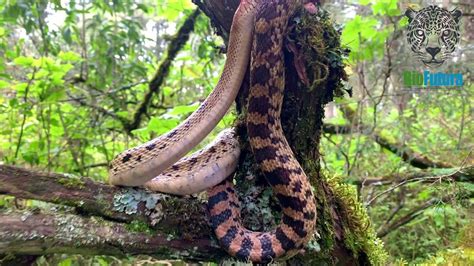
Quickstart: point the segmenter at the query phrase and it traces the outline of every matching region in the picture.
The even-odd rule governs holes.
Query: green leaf
[[[168,86],[164,86],[162,89],[162,91],[165,96],[169,96],[174,90],[172,87]]]
[[[71,266],[72,264],[72,259],[70,258],[66,258],[68,259],[65,259],[60,262],[59,262],[58,266]]]
[[[179,105],[174,107],[174,108],[167,112],[168,115],[175,116],[181,116],[186,115],[192,112],[193,112],[199,107],[200,103],[198,102],[195,103],[191,105]]]
[[[45,93],[46,93],[44,101],[49,102],[57,102],[57,101],[62,99],[66,96],[65,91],[63,88],[59,87],[51,87],[47,89]]]
[[[120,111],[116,112],[116,115],[120,117],[127,118],[130,116],[130,112],[126,111]]]
[[[108,266],[109,264],[104,258],[100,257],[99,258],[98,256],[97,261],[100,265],[101,266]]]
[[[27,67],[31,67],[36,60],[35,59],[31,57],[20,56],[16,58],[12,61],[17,65]]]
[[[377,0],[372,6],[372,10],[374,15],[381,15],[396,16],[400,14],[400,10],[398,8],[397,4],[397,0]]]
[[[22,83],[18,83],[13,86],[14,89],[19,92],[24,92],[26,88],[28,85],[28,83],[24,82],[20,82]]]
[[[147,5],[143,4],[139,4],[141,3],[137,4],[137,8],[141,10],[146,13],[147,13],[149,12],[148,7]]]
[[[380,15],[384,15],[386,13],[385,10],[385,3],[382,1],[377,1],[376,3],[372,5],[372,10],[374,15],[378,14]]]
[[[428,189],[426,189],[422,191],[418,194],[418,199],[421,200],[425,200],[429,199],[431,195],[431,191]]]
[[[10,83],[3,80],[0,80],[0,89],[2,89],[6,88],[10,86]]]
[[[18,99],[16,98],[14,98],[9,101],[9,106],[12,108],[16,108],[17,105],[18,107]]]
[[[52,74],[51,74],[50,78],[52,86],[53,85],[63,85],[64,83],[64,78],[63,80],[64,74],[65,73],[54,73]]]
[[[400,19],[399,24],[400,27],[404,27],[408,25],[408,17],[404,16],[404,17]]]
[[[71,51],[65,52],[63,52],[61,51],[58,56],[60,59],[64,61],[75,62],[82,60],[81,56],[80,55],[76,53]]]
[[[162,0],[158,0],[158,8],[159,14],[160,14],[167,19],[167,20],[172,21],[176,20],[180,14],[182,14],[184,10],[192,9],[193,8],[193,4],[191,0],[167,0],[166,2]]]
[[[72,44],[71,30],[68,26],[67,28],[65,28],[62,32],[63,37],[67,44]]]
[[[52,59],[46,57],[42,57],[33,61],[32,65],[35,67],[38,67],[46,69],[50,69],[48,68],[50,67],[48,66],[56,64],[52,61]]]
[[[149,135],[150,131],[145,127],[146,128],[142,128],[136,129],[131,131],[132,134],[140,139],[145,141],[149,140]]]
[[[224,116],[221,120],[220,122],[219,120],[218,126],[225,128],[231,126],[236,117],[234,113],[232,112],[230,112]]]
[[[48,71],[44,69],[42,69],[38,70],[35,74],[35,79],[39,80],[43,78],[47,78],[50,74],[50,71]],[[30,76],[29,78],[31,78]]]
[[[153,117],[150,121],[147,126],[147,128],[150,132],[154,132],[160,135],[169,131],[175,127],[179,124],[179,120],[177,119],[164,119]]]

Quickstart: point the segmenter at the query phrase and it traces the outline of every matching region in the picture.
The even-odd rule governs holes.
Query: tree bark
[[[320,155],[319,150],[321,131],[326,130],[343,134],[345,127],[323,127],[324,105],[333,99],[340,81],[345,77],[345,73],[341,72],[328,74],[327,79],[319,83],[317,87],[312,89],[299,79],[299,73],[296,68],[302,52],[306,47],[299,47],[285,53],[286,81],[284,100],[281,117],[284,133],[298,160],[313,184],[318,205],[318,235],[317,243],[321,251],[307,250],[304,256],[299,255],[287,262],[293,265],[335,264],[365,265],[370,263],[365,249],[356,250],[348,245],[348,239],[354,237],[352,230],[356,231],[354,217],[349,210],[354,206],[348,206],[324,179],[320,171]],[[255,164],[247,141],[244,118],[248,92],[248,77],[242,86],[236,101],[237,109],[241,119],[237,124],[240,129],[240,138],[245,141],[236,178],[238,195],[244,202],[242,212],[244,225],[250,229],[260,231],[269,230],[278,221],[279,209],[277,201],[270,197],[271,190]],[[211,19],[213,25],[224,32],[228,31],[232,14],[228,9],[221,9],[221,5],[237,6],[238,1],[194,0]]]
[[[372,177],[351,181],[355,184],[359,186],[376,186],[398,184],[402,183],[419,182],[427,183],[448,182],[474,182],[474,165],[470,165],[465,167],[457,168],[443,168],[441,172],[439,169],[433,169],[421,171],[413,172],[397,173],[379,177]]]
[[[60,212],[49,213],[25,211],[0,212],[0,254],[11,254],[38,255],[54,253],[119,255],[132,254],[152,254],[157,257],[168,258],[180,258],[188,260],[215,260],[226,256],[213,239],[211,231],[208,225],[205,202],[192,197],[180,198],[154,193],[150,193],[138,188],[123,188],[107,185],[85,178],[81,178],[58,174],[47,174],[12,166],[0,166],[0,195],[10,195],[17,198],[39,200],[69,207]]]
[[[28,255],[39,255],[61,253],[75,254],[124,256],[126,254],[134,255],[141,254],[148,254],[158,258],[173,259],[182,259],[198,261],[215,261],[223,258],[225,254],[217,245],[207,238],[194,239],[190,241],[184,237],[177,237],[161,232],[134,232],[124,224],[107,221],[94,217],[87,218],[72,214],[52,214],[25,212],[0,213],[0,253],[5,254]]]

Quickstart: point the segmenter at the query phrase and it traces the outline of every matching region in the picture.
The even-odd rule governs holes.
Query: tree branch
[[[88,107],[96,110],[106,116],[108,116],[120,122],[125,129],[129,126],[129,122],[126,118],[118,116],[113,112],[106,109],[104,107],[88,103],[88,102],[81,98],[77,98],[73,97],[70,93],[67,93],[70,99],[76,102],[81,106]]]
[[[149,193],[142,189],[136,188],[123,188],[95,182],[88,178],[79,178],[68,175],[42,173],[18,167],[8,166],[0,166],[0,195],[10,195],[20,198],[38,200],[73,207],[81,214],[100,216],[109,220],[124,222],[141,221],[151,226],[168,229],[178,226],[183,234],[199,236],[209,236],[210,230],[207,223],[205,203],[191,198],[179,198],[157,193]],[[188,219],[193,219],[193,224],[189,225]],[[147,208],[147,203],[154,206]]]
[[[440,199],[436,198],[428,200],[427,202],[410,210],[407,214],[386,226],[382,227],[377,233],[377,237],[381,238],[412,221],[423,213],[423,211],[440,202],[446,202],[450,200],[454,195],[449,195]],[[464,197],[471,199],[474,195],[472,192]]]
[[[367,178],[360,180],[353,181],[354,184],[365,186],[389,185],[394,183],[409,182],[421,181],[422,182],[430,182],[430,183],[439,181],[442,182],[450,181],[461,182],[474,182],[474,165],[470,165],[459,169],[457,168],[439,170],[411,172],[407,173],[398,173],[385,176],[377,177]]]
[[[125,129],[129,132],[139,127],[141,120],[143,115],[147,113],[148,107],[152,99],[153,95],[157,93],[168,74],[173,61],[178,53],[182,48],[189,38],[190,33],[194,30],[194,26],[196,18],[200,15],[200,9],[196,9],[187,17],[185,21],[169,44],[167,50],[167,55],[158,68],[153,78],[149,83],[149,90],[145,95],[143,100],[140,104],[133,116],[133,120],[127,125]]]
[[[225,1],[219,0],[192,0],[192,2],[198,6],[205,14],[208,18],[209,17],[212,25],[216,30],[217,34],[223,38],[225,43],[227,43],[232,22],[234,12],[237,8],[239,4],[240,0],[229,0]]]
[[[113,200],[115,193],[119,193],[120,188],[97,183],[87,178],[78,178],[64,175],[40,173],[22,168],[10,166],[0,166],[0,195],[4,194],[26,199],[33,199],[77,208],[82,212],[94,215],[102,216],[108,219],[123,221],[131,221],[133,217],[122,212],[113,211]]]
[[[178,237],[161,232],[148,233],[144,232],[135,232],[123,224],[107,221],[94,217],[86,218],[71,214],[51,214],[24,212],[0,213],[0,254],[39,255],[58,253],[98,255],[114,255],[119,256],[139,254],[145,254],[170,259],[175,259],[215,261],[225,256],[224,252],[212,241],[208,238],[194,239],[190,241],[184,237]]]
[[[353,132],[353,128],[347,125],[338,125],[325,123],[324,125],[323,123],[323,133],[332,134],[350,134]]]
[[[451,164],[446,162],[435,161],[422,154],[417,153],[407,146],[400,143],[390,141],[386,138],[379,134],[375,133],[369,134],[369,136],[373,138],[376,143],[377,143],[383,148],[393,153],[398,156],[400,156],[402,160],[417,168],[423,169],[430,168],[451,168],[455,167]],[[341,109],[346,119],[348,120],[363,132],[372,132],[369,127],[361,123],[359,118],[354,110],[348,106],[341,106]]]
[[[214,260],[226,255],[211,238],[212,232],[208,224],[205,202],[193,198],[179,198],[157,193],[150,193],[138,188],[122,188],[95,182],[87,178],[80,178],[57,174],[48,174],[11,166],[0,166],[0,195],[9,195],[19,198],[38,200],[72,207],[78,215],[58,213],[54,214],[42,214],[0,213],[0,240],[0,253],[10,252],[17,254],[77,253],[100,254],[145,254],[166,255],[166,258],[173,258],[174,254],[179,254],[181,258],[193,260],[198,259]],[[138,223],[141,233],[127,232],[126,228],[134,228]],[[93,216],[103,219],[83,218]],[[142,233],[152,231],[152,236]],[[33,237],[33,232],[37,232],[37,237]],[[67,227],[73,231],[67,232]]]
[[[469,166],[471,167],[455,169],[454,172],[448,173],[449,174],[443,173],[444,174],[438,173],[430,176],[418,175],[421,173],[416,173],[411,176],[396,180],[392,186],[380,193],[376,195],[367,201],[366,205],[370,205],[375,202],[375,200],[381,196],[390,192],[400,187],[413,182],[431,182],[429,183],[441,182],[452,181],[456,179],[459,181],[469,181],[473,180],[474,172],[474,166]]]

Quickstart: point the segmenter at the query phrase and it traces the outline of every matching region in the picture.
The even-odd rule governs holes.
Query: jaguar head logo
[[[449,11],[437,6],[432,5],[417,11],[409,8],[405,13],[409,21],[407,39],[411,49],[415,54],[426,66],[433,67],[437,67],[444,63],[447,59],[451,57],[460,39],[459,24],[462,12],[458,10]]]

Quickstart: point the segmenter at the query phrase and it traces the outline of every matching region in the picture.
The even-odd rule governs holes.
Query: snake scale
[[[289,19],[301,3],[297,0],[242,0],[233,21],[226,65],[220,80],[216,88],[197,111],[181,125],[166,135],[118,155],[111,165],[111,183],[118,185],[143,185],[153,190],[177,194],[186,194],[193,181],[179,176],[192,175],[207,157],[207,164],[203,165],[202,175],[208,175],[213,172],[220,171],[219,178],[211,178],[214,183],[201,186],[200,190],[208,188],[208,205],[211,225],[222,247],[231,255],[241,260],[262,263],[267,263],[279,257],[290,257],[298,253],[311,238],[315,230],[316,220],[316,207],[311,186],[308,179],[293,153],[282,131],[280,116],[282,106],[285,83],[285,75],[283,45],[287,31]],[[254,232],[243,227],[241,223],[239,202],[230,177],[235,168],[239,152],[235,132],[227,132],[212,145],[173,164],[203,138],[218,122],[207,121],[207,117],[202,115],[218,106],[222,109],[229,108],[229,104],[220,104],[207,101],[215,101],[221,97],[234,97],[243,79],[225,75],[237,75],[226,67],[243,67],[238,72],[243,76],[252,46],[250,80],[251,85],[248,100],[246,120],[247,130],[250,146],[256,161],[282,207],[283,214],[279,226],[268,232]],[[235,48],[239,48],[239,57],[247,55],[247,61],[236,62],[230,57],[236,54]],[[242,36],[242,31],[250,34],[247,39],[235,40]],[[176,180],[181,186],[165,187]],[[230,153],[235,157],[222,164],[223,158],[228,158]],[[144,164],[135,160],[139,156],[143,156]],[[231,141],[235,141],[225,149],[223,144]],[[192,140],[188,135],[200,138],[199,141]],[[223,87],[219,84],[230,84],[235,87]],[[219,115],[223,115],[226,110],[221,110]],[[147,149],[151,144],[154,149]],[[225,81],[233,78],[232,82]],[[197,120],[195,113],[199,115]]]

